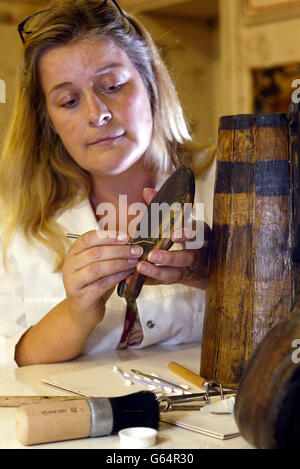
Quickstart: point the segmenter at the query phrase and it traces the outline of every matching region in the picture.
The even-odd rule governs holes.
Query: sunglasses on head
[[[50,9],[46,9],[35,13],[31,15],[18,25],[18,32],[20,36],[22,43],[25,44],[25,37],[33,32],[30,28],[30,21],[35,17],[39,15],[48,11]],[[116,0],[105,0],[99,5],[100,9],[102,6],[106,6],[107,2],[110,1],[112,2],[123,17],[128,19],[121,8],[118,4]],[[29,30],[26,30],[28,26]]]

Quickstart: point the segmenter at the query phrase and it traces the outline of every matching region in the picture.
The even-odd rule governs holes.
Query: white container
[[[158,432],[154,429],[149,427],[133,427],[127,428],[119,431],[120,443],[120,449],[134,449],[145,448],[150,447],[155,445]]]

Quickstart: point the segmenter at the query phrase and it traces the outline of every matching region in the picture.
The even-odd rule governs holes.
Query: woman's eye
[[[122,83],[117,83],[119,84],[115,84],[110,86],[105,87],[104,90],[105,91],[109,93],[112,93],[117,91],[122,87]]]
[[[70,100],[63,104],[62,107],[68,108],[72,108],[76,106],[78,104],[79,100],[79,98],[74,98]]]

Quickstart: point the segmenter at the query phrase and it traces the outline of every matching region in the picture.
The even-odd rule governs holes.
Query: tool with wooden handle
[[[168,364],[168,368],[177,375],[198,387],[203,388],[204,383],[206,382],[205,378],[202,377],[191,371],[179,364],[175,362],[171,362]]]
[[[54,401],[22,406],[16,410],[16,431],[19,441],[24,445],[30,445],[67,440],[108,435],[115,433],[122,429],[130,427],[149,427],[157,429],[159,421],[159,404],[154,393],[147,391],[142,391],[124,396],[109,398],[93,398],[62,401]]]

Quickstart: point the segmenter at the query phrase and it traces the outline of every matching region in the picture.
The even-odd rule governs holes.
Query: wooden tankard
[[[292,108],[290,114],[261,115],[256,117],[249,115],[221,117],[219,131],[218,161],[215,190],[213,234],[211,244],[208,290],[204,326],[200,374],[207,379],[219,380],[226,386],[238,387],[235,408],[235,418],[242,436],[257,448],[300,448],[300,186],[299,153],[300,130],[298,109]]]
[[[237,388],[244,372],[259,343],[274,326],[289,317],[296,301],[297,277],[297,263],[296,248],[299,236],[299,217],[300,207],[299,184],[299,161],[297,147],[298,113],[286,114],[281,113],[266,115],[242,115],[221,117],[219,127],[218,156],[214,200],[213,228],[210,251],[209,279],[203,333],[200,374],[207,380],[219,380],[225,385]]]

